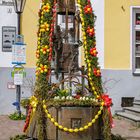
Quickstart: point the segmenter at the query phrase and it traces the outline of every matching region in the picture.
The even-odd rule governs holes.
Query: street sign
[[[0,0],[0,5],[5,6],[13,6],[14,4],[12,0]]]
[[[26,73],[24,67],[21,65],[15,65],[13,68],[12,73],[11,71],[11,75],[14,79],[14,75],[17,74],[22,74],[24,78],[25,76],[26,78]]]
[[[23,83],[23,73],[17,73],[15,74],[14,75],[14,84],[17,85],[22,85]]]
[[[16,43],[15,42],[16,31],[16,27],[10,26],[3,26],[2,29],[2,51],[5,52],[12,52],[12,44]]]
[[[23,35],[18,35],[16,36],[16,40],[15,44],[12,45],[12,64],[18,64],[18,65],[22,64],[26,64],[26,44],[24,44],[24,39]]]
[[[15,89],[16,88],[13,82],[8,82],[7,84],[7,88],[10,89]]]
[[[12,64],[26,64],[26,44],[19,44],[21,43],[12,45]]]
[[[26,73],[24,67],[21,65],[15,65],[13,68],[12,72],[12,76],[14,80],[14,85],[22,85],[23,83],[23,79],[26,75]]]

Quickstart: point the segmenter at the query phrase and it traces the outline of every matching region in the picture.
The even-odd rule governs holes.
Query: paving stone
[[[10,138],[11,137],[19,134],[23,134],[22,129],[23,131],[24,121],[15,121],[8,118],[8,116],[0,116],[0,140],[9,140]]]
[[[19,134],[23,134],[22,129],[23,131],[24,121],[14,121],[9,119],[8,116],[0,116],[0,140],[9,140],[11,136],[14,136]],[[128,121],[121,119],[116,119],[115,117],[114,122],[115,126],[112,130],[113,135],[114,134],[118,134],[124,137],[128,140],[140,140],[140,128],[135,127],[128,122]]]

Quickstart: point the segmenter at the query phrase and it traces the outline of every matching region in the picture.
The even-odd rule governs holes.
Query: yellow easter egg
[[[82,127],[78,129],[80,130],[78,131],[83,131],[85,129]]]
[[[51,118],[51,115],[49,114],[46,115],[48,116],[46,117]]]
[[[46,105],[43,105],[43,108],[46,109]]]
[[[94,95],[97,95],[97,92],[95,90]]]
[[[58,123],[56,122],[53,124],[56,126],[58,126]]]
[[[92,125],[91,121],[89,124],[88,122],[88,127],[92,126]]]
[[[89,61],[88,66],[89,67],[91,67],[91,63]]]
[[[99,115],[102,113],[100,109],[98,112]]]
[[[84,41],[84,45],[87,45],[87,41]]]
[[[91,72],[91,68],[89,68],[88,71]]]
[[[95,119],[98,119],[99,116],[97,115],[96,114]]]
[[[92,123],[95,123],[96,120],[94,119],[92,119]]]
[[[87,39],[86,36],[83,36],[83,39],[86,40]]]
[[[94,92],[95,89],[93,85],[92,89]]]
[[[86,25],[84,24],[86,23],[82,22],[82,26]]]
[[[51,122],[55,123],[53,122],[55,122],[54,118],[51,118]]]
[[[84,129],[88,129],[88,128],[87,124],[85,127],[84,125]]]
[[[64,127],[66,128],[63,128],[64,131],[68,131],[68,128]]]
[[[91,73],[88,73],[88,76],[91,77]]]
[[[71,134],[73,131],[73,129],[68,129],[68,130]]]
[[[63,129],[63,126],[59,125],[58,127],[59,129]]]
[[[74,129],[74,132],[78,132],[79,131],[76,127],[76,129]]]

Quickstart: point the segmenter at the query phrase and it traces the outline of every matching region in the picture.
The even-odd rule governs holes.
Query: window
[[[133,58],[132,58],[133,60],[133,64],[132,62],[133,68],[133,73],[136,74],[140,74],[140,8],[133,8],[132,13],[133,11],[132,16],[132,50],[133,56],[132,54]]]

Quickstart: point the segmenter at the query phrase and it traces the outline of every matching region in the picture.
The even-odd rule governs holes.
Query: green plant
[[[65,96],[65,97],[69,95],[69,91],[65,89],[61,90],[62,89],[57,89],[56,94],[56,96],[62,97]]]
[[[13,112],[15,113],[9,115],[9,118],[13,120],[25,120],[26,118],[27,117],[23,114],[22,113],[20,117],[19,114],[17,112]]]
[[[112,134],[111,136],[112,140],[126,140],[126,139],[121,137],[120,135],[116,135]]]
[[[11,137],[10,140],[26,140],[24,139],[29,138],[25,135],[16,135],[15,137]]]
[[[27,107],[27,105],[28,107],[30,103],[30,99],[28,98],[24,99],[22,99],[20,103],[22,107],[26,109]]]

